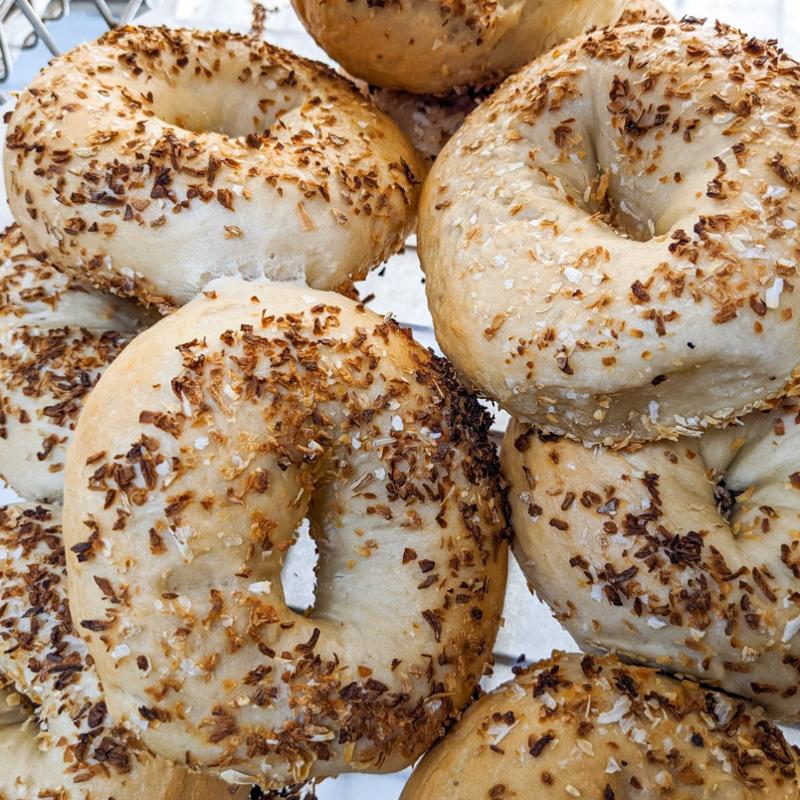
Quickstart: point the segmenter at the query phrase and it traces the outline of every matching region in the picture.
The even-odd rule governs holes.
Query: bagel
[[[797,754],[756,706],[647,669],[627,666],[613,658],[558,653],[521,671],[517,676],[474,704],[452,731],[418,764],[400,800],[510,800],[514,798],[601,798],[605,800],[645,800],[677,796],[684,800],[743,800],[796,798],[799,790]]]
[[[400,248],[414,223],[419,185],[425,170],[410,144],[390,120],[365,101],[350,83],[325,67],[252,38],[228,33],[125,26],[53,60],[19,97],[9,121],[4,164],[10,207],[33,248],[45,251],[57,266],[102,288],[158,305],[164,312],[191,299],[208,280],[220,275],[300,280],[322,289],[345,288]]]
[[[151,321],[150,316],[129,302],[101,294],[72,279],[30,253],[21,231],[15,224],[0,236],[0,475],[21,495],[32,501],[59,500],[63,489],[63,468],[67,447],[84,399],[102,372],[139,329]]]
[[[57,508],[29,505],[0,507],[0,671],[17,691],[37,706],[31,719],[21,713],[23,706],[7,686],[0,691],[0,798],[71,800],[197,800],[248,797],[244,787],[234,790],[212,776],[191,774],[185,769],[149,755],[130,732],[110,721],[96,673],[86,647],[73,630],[67,597],[63,546]]]
[[[503,444],[503,467],[509,486],[517,558],[529,582],[583,649],[620,652],[625,658],[683,674],[760,702],[776,719],[800,720],[800,594],[797,590],[800,571],[800,403],[787,401],[780,410],[750,414],[740,426],[708,432],[703,438],[649,444],[632,451],[586,448],[570,440],[537,435],[534,429],[512,421]]]
[[[800,161],[800,143],[792,116],[800,67],[773,44],[759,41],[721,24],[709,28],[686,19],[678,24],[627,26],[583,36],[522,69],[473,113],[441,152],[426,183],[420,210],[419,251],[426,275],[426,289],[438,341],[464,380],[521,420],[586,441],[613,444],[700,433],[795,390],[798,376],[800,293],[794,291],[798,237],[795,220],[800,180],[790,166]]]
[[[507,5],[481,0],[468,0],[461,2],[414,0],[405,3],[368,0],[291,0],[305,27],[320,46],[351,75],[381,87],[419,93],[442,94],[459,87],[494,85],[514,70],[558,44],[593,27],[612,25],[618,21],[626,5],[625,0],[572,0],[567,4],[553,0],[529,0]]]
[[[64,530],[70,549],[70,597],[101,677],[112,716],[136,726],[153,752],[272,789],[343,772],[396,770],[411,763],[440,733],[443,725],[469,698],[491,653],[503,602],[506,575],[505,510],[496,454],[488,439],[489,419],[440,362],[394,323],[339,295],[282,284],[219,278],[202,296],[138,336],[109,368],[87,400],[67,461]],[[304,617],[286,606],[281,580],[281,562],[305,516],[320,552],[315,609]]]

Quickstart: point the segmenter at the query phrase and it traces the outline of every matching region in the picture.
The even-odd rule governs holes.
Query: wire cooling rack
[[[70,15],[72,0],[0,0],[0,84],[6,83],[10,79],[15,62],[20,53],[43,43],[52,55],[59,55],[59,48],[48,26]],[[124,3],[109,3],[105,0],[88,0],[79,4],[93,9],[109,27],[127,23],[133,20],[143,6],[144,0],[128,0]]]

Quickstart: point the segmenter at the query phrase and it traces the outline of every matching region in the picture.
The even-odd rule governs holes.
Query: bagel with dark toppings
[[[800,371],[800,293],[795,291],[797,276],[800,139],[794,113],[800,65],[773,44],[759,41],[721,24],[709,28],[689,19],[677,24],[627,26],[595,32],[554,50],[518,72],[472,114],[443,149],[426,182],[420,211],[419,248],[437,340],[467,384],[499,402],[513,416],[552,432],[611,445],[700,433],[794,391]]]
[[[425,169],[403,134],[347,81],[324,66],[252,38],[229,33],[125,26],[53,60],[20,95],[9,120],[4,163],[9,205],[33,249],[45,252],[55,265],[104,289],[152,303],[167,311],[190,300],[212,278],[224,275],[299,281],[320,289],[345,289],[399,249],[415,223],[419,188]]]

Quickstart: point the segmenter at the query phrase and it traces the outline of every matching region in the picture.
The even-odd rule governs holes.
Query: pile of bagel
[[[800,796],[800,755],[775,724],[800,718],[800,61],[722,22],[674,18],[656,2],[526,0],[293,0],[304,26],[346,74],[279,49],[253,34],[147,27],[121,27],[48,63],[8,112],[3,169],[13,223],[0,238],[0,477],[25,500],[0,508],[0,800],[190,800],[311,796],[318,782],[348,773],[388,773],[416,764],[402,800],[510,800],[520,798],[788,800]],[[582,650],[516,666],[512,680],[485,694],[502,619],[533,612],[504,603],[510,549],[529,583]],[[402,248],[415,231],[440,357],[415,342],[410,331],[360,301],[356,283]],[[296,608],[283,583],[283,563],[305,524],[318,552],[313,607]],[[481,400],[491,400],[512,417],[499,452],[490,437],[491,417]]]

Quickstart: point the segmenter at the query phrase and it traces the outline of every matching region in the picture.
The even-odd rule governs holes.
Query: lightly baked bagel
[[[755,705],[647,669],[625,665],[614,658],[558,653],[519,672],[515,678],[474,703],[451,732],[417,766],[400,800],[511,800],[515,798],[578,798],[610,800],[653,800],[667,796],[685,800],[774,800],[798,797],[797,757],[781,733]]]
[[[712,28],[687,19],[678,24],[629,26],[583,36],[537,60],[510,79],[469,117],[443,150],[426,181],[420,212],[419,250],[426,275],[426,289],[438,341],[466,383],[498,401],[513,417],[589,442],[621,443],[699,433],[793,390],[798,376],[800,293],[795,292],[799,179],[792,167],[800,161],[800,144],[792,112],[800,66],[776,47],[719,24]]]
[[[63,468],[67,447],[84,399],[105,368],[138,331],[154,320],[152,316],[130,302],[102,294],[55,269],[50,263],[32,255],[18,226],[12,225],[0,237],[0,475],[17,493],[32,501],[60,500],[63,489]]]
[[[7,700],[14,697],[7,684],[0,692],[0,796],[3,800],[45,798],[57,800],[220,800],[226,797],[247,799],[246,789],[230,787],[212,776],[195,774],[148,753],[132,733],[110,721],[99,682],[86,646],[73,630],[67,594],[64,555],[58,508],[25,504],[0,508],[0,672],[16,691],[36,705],[32,716],[24,715],[19,701],[9,707]]]
[[[142,740],[155,752],[220,774],[229,781],[257,781],[267,789],[354,771],[393,771],[414,762],[470,697],[491,654],[502,607],[507,567],[505,512],[496,453],[487,438],[489,419],[438,360],[395,324],[339,295],[283,284],[220,278],[202,296],[141,334],[120,355],[89,396],[67,459],[64,532],[69,546],[70,596],[76,619],[86,633],[112,716],[141,729]],[[306,515],[319,551],[315,609],[306,617],[287,608],[280,579],[283,557]]]
[[[739,426],[707,432],[702,438],[648,444],[636,450],[589,449],[570,440],[537,435],[534,429],[512,421],[504,441],[501,461],[509,484],[517,559],[531,586],[584,649],[614,651],[629,659],[686,675],[759,702],[777,719],[800,720],[800,403],[788,400],[778,411],[749,414]]]
[[[412,0],[403,3],[369,0],[293,0],[293,5],[308,31],[322,48],[350,74],[373,85],[417,93],[445,93],[458,87],[494,85],[514,70],[558,44],[594,27],[612,25],[618,21],[626,5],[625,0],[524,0],[511,4],[474,0],[456,3],[446,1]]]
[[[397,126],[362,97],[350,83],[327,68],[250,37],[227,33],[126,26],[51,61],[20,96],[9,120],[4,165],[10,207],[34,250],[44,250],[56,265],[101,288],[159,305],[165,311],[192,298],[210,279],[225,274],[302,281],[321,289],[345,288],[400,248],[414,223],[423,165]]]

